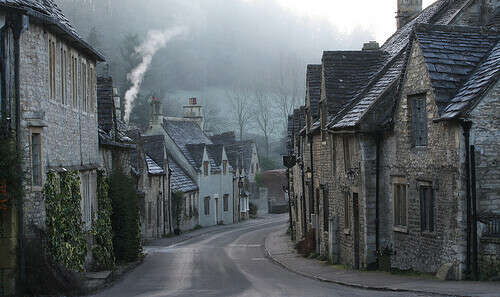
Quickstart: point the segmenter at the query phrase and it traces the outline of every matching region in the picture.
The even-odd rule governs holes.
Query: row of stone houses
[[[12,170],[23,172],[24,197],[9,197],[9,184],[0,178],[0,255],[0,296],[15,294],[26,275],[25,245],[31,241],[35,242],[47,224],[46,200],[42,192],[49,173],[61,174],[75,171],[80,182],[81,210],[87,246],[91,248],[93,240],[91,231],[97,216],[97,188],[99,171],[103,170],[107,175],[117,168],[133,178],[140,202],[141,233],[144,240],[154,239],[175,231],[189,229],[194,227],[237,222],[248,215],[245,181],[253,181],[254,174],[260,170],[254,143],[230,144],[242,148],[237,152],[226,150],[225,145],[213,143],[199,127],[199,121],[203,122],[201,107],[193,100],[188,107],[185,119],[162,118],[154,101],[152,128],[143,135],[136,129],[132,129],[121,120],[118,93],[106,71],[97,76],[97,63],[104,62],[105,58],[82,39],[52,0],[9,0],[0,2],[0,140],[3,150],[10,143],[14,143],[16,151],[21,157],[20,167]],[[173,196],[180,194],[182,208],[175,208]],[[92,253],[88,252],[84,268],[92,266]]]
[[[381,46],[373,42],[366,44],[362,51],[324,51],[321,65],[308,65],[307,72],[305,105],[289,116],[289,152],[290,194],[293,204],[292,220],[296,237],[333,261],[359,269],[376,268],[381,255],[391,256],[392,268],[432,273],[442,270],[450,278],[461,279],[471,275],[494,275],[500,271],[499,255],[500,191],[499,151],[500,44],[499,1],[459,0],[439,0],[422,11],[422,1],[408,1],[398,0],[398,31]]]

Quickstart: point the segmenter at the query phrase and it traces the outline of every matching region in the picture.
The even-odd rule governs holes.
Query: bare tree
[[[232,112],[231,116],[234,123],[238,127],[239,131],[239,139],[242,140],[244,132],[248,127],[248,125],[253,117],[251,108],[251,104],[250,100],[251,98],[249,90],[246,88],[234,88],[226,92],[228,98],[229,98],[232,108]]]
[[[273,133],[275,126],[276,120],[276,116],[274,106],[273,106],[270,94],[266,88],[256,87],[254,91],[254,103],[253,110],[254,115],[253,121],[255,124],[257,129],[263,134],[265,142],[265,148],[266,158],[269,158],[270,148],[270,139]]]
[[[280,57],[280,70],[278,80],[274,91],[277,98],[275,102],[280,114],[282,133],[286,134],[288,122],[287,121],[289,115],[293,113],[294,108],[298,107],[301,103],[301,101],[305,96],[303,88],[304,84],[303,79],[305,76],[304,68],[299,58],[295,55],[291,54],[286,56],[282,54]]]

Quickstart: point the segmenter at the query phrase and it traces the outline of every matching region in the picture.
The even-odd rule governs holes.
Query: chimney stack
[[[155,131],[153,130],[161,129],[163,121],[162,107],[162,103],[160,99],[154,96],[153,96],[151,100],[151,114],[150,125],[149,129]]]
[[[369,43],[365,43],[363,46],[362,50],[365,51],[375,51],[380,49],[378,42],[374,41],[370,41]]]
[[[397,0],[397,17],[396,15],[397,21],[397,28],[398,30],[403,27],[407,24],[416,16],[422,11],[422,0]]]
[[[199,125],[202,130],[204,129],[204,122],[203,109],[201,105],[198,105],[198,101],[197,98],[193,97],[194,98],[189,98],[189,105],[183,107],[184,111],[184,118],[193,120],[195,122]]]

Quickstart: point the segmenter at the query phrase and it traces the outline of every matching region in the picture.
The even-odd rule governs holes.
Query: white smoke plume
[[[136,53],[142,57],[142,62],[127,75],[128,80],[132,83],[132,87],[125,93],[125,114],[124,118],[126,122],[128,122],[134,101],[136,100],[138,94],[145,75],[151,64],[154,55],[162,48],[173,38],[186,32],[186,28],[182,27],[176,27],[163,31],[153,30],[148,32],[146,40],[139,46],[135,49]]]

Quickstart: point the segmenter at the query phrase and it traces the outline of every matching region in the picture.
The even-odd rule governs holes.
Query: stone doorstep
[[[375,285],[368,285],[362,281],[363,272],[350,271],[357,276],[355,277],[346,277],[345,272],[341,271],[337,279],[329,278],[307,271],[300,271],[291,265],[286,264],[286,260],[296,258],[291,255],[297,255],[295,251],[289,256],[285,256],[285,253],[274,251],[270,248],[269,243],[272,239],[281,238],[285,238],[289,241],[288,236],[279,233],[284,233],[283,230],[275,232],[271,233],[266,237],[264,247],[267,258],[289,271],[305,277],[317,280],[322,282],[326,282],[358,288],[370,290],[394,292],[402,292],[423,293],[435,295],[467,297],[480,295],[483,296],[499,296],[500,286],[497,286],[493,283],[486,283],[491,287],[488,293],[467,293],[457,286],[458,282],[452,281],[434,281],[430,283],[417,279],[400,280],[393,283],[379,286]],[[419,282],[418,289],[410,287],[412,282]],[[448,284],[451,288],[447,290],[439,287],[443,284]],[[472,286],[478,282],[467,282],[466,286]],[[325,265],[319,262],[318,265]],[[357,281],[352,280],[356,277]],[[281,242],[279,245],[282,246]]]

